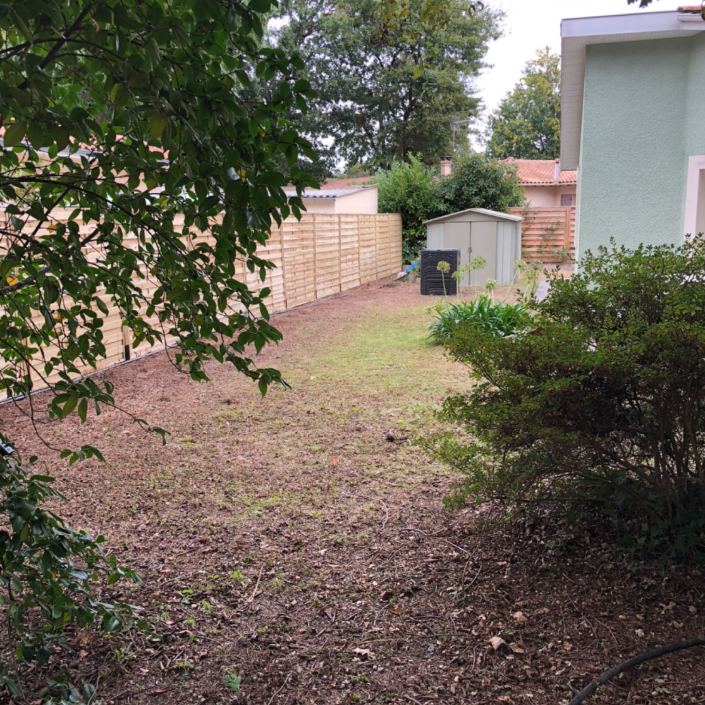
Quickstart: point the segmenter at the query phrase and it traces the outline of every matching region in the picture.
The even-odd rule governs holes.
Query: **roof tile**
[[[577,171],[559,171],[557,180],[556,177],[556,163],[560,164],[559,160],[534,160],[509,158],[503,161],[506,163],[516,164],[518,168],[518,174],[522,185],[526,186],[539,185],[572,185],[577,184]]]

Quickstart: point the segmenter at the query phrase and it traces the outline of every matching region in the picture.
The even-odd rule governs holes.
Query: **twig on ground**
[[[248,602],[253,603],[257,593],[261,580],[262,573],[265,566],[262,564],[255,587],[248,601]]]
[[[272,705],[271,704],[277,696],[286,686],[292,674],[290,672],[285,679],[284,682],[280,688],[275,692],[271,698],[268,703],[268,705]]]

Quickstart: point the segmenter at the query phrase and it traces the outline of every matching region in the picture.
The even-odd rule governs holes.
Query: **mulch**
[[[296,705],[332,703],[563,703],[604,670],[654,646],[705,634],[705,570],[694,566],[659,567],[622,551],[597,525],[577,531],[568,517],[502,518],[493,506],[446,510],[442,503],[457,478],[433,464],[413,442],[409,425],[416,405],[437,403],[443,395],[423,399],[418,376],[435,370],[410,370],[408,388],[377,392],[318,373],[328,351],[354,351],[361,323],[420,317],[427,302],[413,286],[370,285],[275,317],[285,341],[263,352],[260,363],[280,368],[295,381],[293,392],[274,391],[265,398],[232,370],[211,365],[212,382],[198,385],[175,370],[164,353],[104,373],[116,386],[119,406],[170,431],[168,446],[138,430],[124,414],[110,410],[80,426],[74,421],[38,426],[47,444],[59,448],[92,442],[104,452],[106,464],[89,461],[69,467],[38,440],[21,407],[0,407],[4,431],[27,455],[38,454],[68,499],[56,509],[74,526],[106,535],[110,552],[142,575],[144,586],[120,586],[104,594],[142,607],[159,640],[139,632],[107,638],[89,630],[73,632],[74,652],[55,655],[47,670],[21,673],[28,703],[34,701],[47,676],[68,665],[80,680],[97,683],[101,704],[242,703]],[[705,648],[647,663],[600,690],[593,703],[705,703]],[[437,351],[427,352],[452,383],[465,375]]]

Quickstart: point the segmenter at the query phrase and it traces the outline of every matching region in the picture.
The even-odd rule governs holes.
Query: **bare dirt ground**
[[[37,453],[56,476],[67,501],[57,509],[73,525],[107,536],[109,550],[141,574],[144,586],[122,586],[112,595],[143,607],[161,642],[139,633],[107,638],[92,632],[74,632],[75,652],[54,657],[50,669],[65,663],[98,688],[102,704],[142,705],[250,703],[260,705],[321,705],[329,703],[563,703],[602,671],[650,647],[705,634],[704,569],[679,565],[662,572],[607,544],[599,530],[574,533],[569,522],[485,521],[493,512],[470,507],[450,513],[441,502],[457,478],[431,462],[412,441],[414,430],[430,405],[469,384],[465,370],[425,343],[428,299],[418,295],[418,286],[375,284],[275,317],[285,342],[262,353],[261,364],[281,368],[293,390],[274,390],[265,399],[233,370],[213,365],[211,383],[198,385],[174,370],[163,353],[107,372],[123,407],[172,433],[165,448],[116,411],[90,418],[85,427],[73,422],[42,426],[46,439],[63,448],[92,443],[104,450],[106,465],[91,461],[69,467],[36,441],[31,425],[9,404],[0,409],[5,431],[27,455]],[[705,649],[648,663],[600,691],[593,703],[705,703]],[[24,671],[27,702],[35,702],[48,672]],[[498,635],[506,643],[495,650],[489,640]]]

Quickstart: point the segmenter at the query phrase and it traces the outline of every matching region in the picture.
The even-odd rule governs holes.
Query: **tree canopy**
[[[443,21],[426,21],[427,1],[409,0],[402,15],[393,23],[381,23],[376,0],[289,0],[282,5],[283,24],[275,32],[273,40],[284,49],[298,48],[303,53],[306,69],[304,74],[318,94],[302,127],[320,152],[334,159],[364,163],[387,168],[394,159],[405,159],[408,153],[420,154],[425,162],[432,163],[450,153],[452,142],[452,120],[477,116],[479,101],[473,91],[472,82],[482,68],[489,41],[499,36],[497,13],[487,10],[474,12],[459,0],[452,0],[453,9]]]
[[[282,377],[275,369],[258,369],[252,352],[281,337],[269,322],[266,287],[250,289],[237,273],[244,267],[264,278],[273,265],[257,255],[257,246],[266,242],[272,221],[300,212],[300,198],[287,199],[281,187],[286,178],[300,188],[316,183],[295,165],[300,153],[316,156],[286,116],[293,108],[304,113],[311,91],[299,55],[265,45],[263,23],[277,0],[29,0],[23,3],[0,1],[0,106],[3,146],[0,152],[0,189],[4,206],[0,221],[0,390],[7,396],[29,395],[36,387],[50,386],[49,417],[61,419],[74,412],[82,419],[116,403],[112,385],[81,375],[107,355],[103,319],[116,308],[135,345],[176,339],[175,365],[196,380],[206,379],[205,361],[227,362],[259,383],[262,392]],[[41,501],[54,494],[50,478],[33,474],[17,453],[5,457],[14,440],[3,437],[0,456],[0,505],[9,522],[0,532],[0,585],[15,596],[6,616],[19,637],[18,658],[45,663],[67,623],[99,623],[109,631],[123,627],[123,614],[91,598],[90,581],[104,571],[112,582],[127,574],[103,559],[97,541],[66,526],[58,517],[41,509]],[[250,100],[248,89],[258,76],[272,86],[266,100]],[[101,454],[97,448],[57,448],[72,461]],[[0,661],[0,685],[18,693],[17,681]],[[47,621],[26,618],[38,611]],[[285,177],[280,163],[290,164]]]
[[[491,158],[504,159],[510,157],[521,159],[557,159],[560,152],[560,56],[554,54],[547,48],[537,51],[537,58],[526,64],[524,76],[512,91],[503,99],[495,113],[489,118],[487,152]]]

